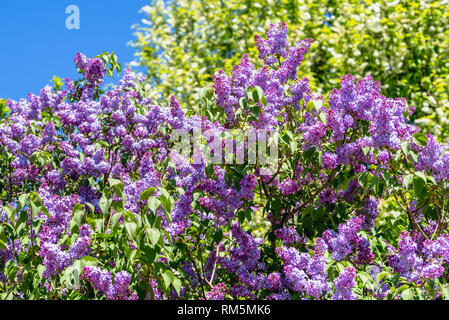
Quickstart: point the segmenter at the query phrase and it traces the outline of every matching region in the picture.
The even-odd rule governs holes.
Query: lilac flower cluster
[[[80,226],[78,236],[67,251],[59,244],[60,237],[67,229],[72,216],[72,208],[74,204],[78,203],[79,199],[76,195],[61,197],[52,194],[45,189],[41,189],[40,194],[43,202],[48,211],[49,217],[41,212],[40,215],[45,222],[43,226],[39,231],[38,236],[41,240],[41,246],[39,254],[43,259],[43,264],[46,268],[44,272],[44,277],[50,277],[55,274],[64,270],[64,268],[70,265],[76,260],[88,254],[90,241],[90,235],[93,233],[91,227],[87,224]]]
[[[105,67],[103,61],[98,58],[87,58],[83,54],[77,53],[74,59],[75,64],[79,69],[83,70],[84,75],[85,79],[89,81],[92,84],[96,84],[103,80],[104,75],[105,71]]]
[[[235,119],[234,117],[236,109],[240,108],[239,103],[239,99],[244,97],[244,91],[247,87],[258,86],[262,88],[267,101],[267,105],[253,124],[257,128],[265,128],[276,127],[278,123],[277,117],[281,114],[281,110],[284,105],[295,104],[304,96],[308,96],[311,92],[308,88],[308,80],[304,79],[296,85],[291,88],[292,96],[286,95],[282,86],[288,79],[297,80],[297,68],[304,59],[304,55],[313,41],[309,39],[297,42],[295,47],[289,47],[287,40],[287,27],[284,23],[279,26],[271,25],[267,31],[267,40],[258,35],[254,36],[259,52],[259,57],[264,60],[265,65],[258,69],[255,69],[248,56],[244,55],[240,63],[235,67],[231,73],[231,77],[228,77],[223,70],[218,71],[212,78],[217,99],[217,105],[223,107],[229,121],[234,124]],[[280,63],[276,71],[269,69],[276,61]],[[282,57],[284,61],[279,60]]]
[[[278,188],[282,195],[284,196],[288,195],[293,194],[300,190],[300,186],[294,181],[288,178],[284,180],[278,185]]]
[[[388,146],[394,149],[399,149],[400,140],[408,140],[412,134],[416,132],[416,128],[411,125],[407,124],[403,115],[407,107],[406,102],[402,99],[390,99],[386,98],[380,94],[380,83],[373,80],[370,75],[358,81],[357,85],[354,84],[354,77],[350,74],[342,78],[339,90],[334,89],[330,95],[329,100],[328,122],[333,134],[333,139],[336,141],[343,139],[348,130],[355,127],[355,121],[362,120],[371,122],[370,132],[372,136],[372,145],[378,148],[382,146]]]
[[[238,284],[233,286],[228,289],[229,294],[238,297],[245,297],[256,298],[254,293],[262,288],[265,281],[265,277],[262,272],[266,269],[264,263],[259,261],[260,257],[260,251],[258,247],[259,242],[241,228],[238,222],[237,222],[232,225],[231,232],[236,245],[229,253],[229,257],[222,257],[218,260],[221,266],[231,274],[234,274],[238,280]]]
[[[355,280],[356,272],[355,268],[351,267],[347,267],[343,272],[341,272],[339,276],[334,280],[335,290],[333,297],[333,300],[356,300],[358,296],[353,293],[352,289],[355,285]]]
[[[37,95],[29,94],[28,99],[6,102],[10,111],[7,120],[0,119],[0,152],[5,160],[0,166],[9,173],[0,180],[2,203],[11,207],[0,208],[0,282],[9,286],[12,272],[15,279],[14,286],[20,286],[25,275],[23,261],[39,264],[44,280],[39,285],[53,291],[67,268],[83,261],[95,261],[97,266],[84,266],[81,292],[96,290],[96,298],[119,299],[138,299],[135,290],[145,298],[164,299],[197,298],[219,300],[225,297],[259,299],[356,299],[357,270],[369,271],[375,283],[370,292],[373,297],[383,299],[393,293],[387,280],[376,281],[381,272],[404,277],[421,288],[430,280],[446,281],[449,258],[449,237],[436,200],[411,199],[416,191],[402,197],[413,231],[402,231],[397,247],[370,237],[384,236],[377,231],[380,202],[399,188],[403,191],[404,174],[420,172],[435,177],[430,196],[446,198],[445,180],[449,178],[449,146],[438,143],[435,137],[428,135],[426,143],[417,143],[417,128],[406,118],[412,111],[403,98],[391,99],[381,95],[380,84],[367,75],[358,81],[350,74],[342,77],[339,89],[334,89],[328,97],[313,94],[307,78],[298,79],[297,70],[313,40],[305,39],[289,47],[286,24],[268,26],[266,39],[256,35],[256,45],[263,63],[259,69],[246,54],[228,76],[222,69],[213,76],[216,105],[225,111],[218,122],[212,122],[205,114],[188,116],[173,95],[166,107],[152,101],[143,83],[144,77],[126,69],[118,86],[104,92],[101,87],[107,69],[101,58],[88,58],[79,52],[73,61],[84,78],[76,82],[66,79],[66,90],[54,90],[48,85]],[[280,152],[282,164],[276,173],[263,177],[258,164],[239,167],[209,165],[207,150],[225,130],[247,128],[285,130],[290,140]],[[199,130],[211,133],[200,146],[193,141],[193,156],[172,150],[176,128],[189,133]],[[271,224],[265,239],[255,237],[247,227],[259,223],[260,212]],[[362,188],[363,178],[369,175],[371,182],[382,181],[395,185],[383,191],[370,184]],[[246,104],[260,107],[260,112],[242,109]],[[156,188],[149,199],[141,196],[149,188]],[[36,259],[28,259],[30,252],[38,252]],[[149,234],[158,236],[157,246],[153,240]],[[60,294],[73,294],[64,287]],[[27,234],[18,240],[15,233]],[[428,218],[435,213],[439,221]],[[125,261],[127,271],[121,271]],[[24,292],[14,292],[18,298]]]
[[[350,219],[345,223],[338,226],[338,233],[332,230],[328,230],[323,233],[322,238],[327,246],[327,250],[331,252],[333,260],[339,261],[344,259],[355,253],[354,263],[359,264],[368,264],[372,263],[374,256],[369,247],[369,244],[367,240],[357,234],[361,229],[366,218],[362,215]]]
[[[226,284],[220,282],[213,287],[210,292],[207,293],[207,299],[210,300],[224,300],[225,295],[226,291]]]
[[[416,144],[412,144],[412,148],[419,151],[418,156],[418,161],[416,165],[416,170],[431,171],[436,181],[438,182],[444,179],[449,179],[449,151],[449,145],[442,145],[438,143],[433,135],[427,134],[427,142],[425,147],[420,147]]]
[[[306,239],[303,237],[301,237],[293,226],[289,226],[291,227],[287,227],[276,229],[274,232],[275,236],[282,240],[283,240],[284,244],[301,243],[306,242]]]
[[[263,59],[266,64],[269,65],[276,63],[276,55],[286,58],[287,56],[287,49],[288,45],[287,38],[287,26],[285,23],[281,23],[279,27],[271,24],[267,30],[267,40],[263,39],[261,36],[257,35],[255,36],[255,40],[259,54],[259,58]]]
[[[125,271],[119,271],[114,278],[109,271],[96,267],[86,266],[83,270],[83,275],[87,281],[91,282],[94,289],[103,294],[109,299],[126,300],[137,300],[137,295],[128,288],[131,282],[131,277],[129,273]]]
[[[363,212],[365,213],[366,217],[364,224],[364,229],[369,230],[373,228],[374,226],[374,222],[377,217],[379,213],[378,208],[379,203],[378,199],[374,198],[375,197],[371,197],[366,200],[366,201],[363,208]]]
[[[210,195],[199,199],[199,202],[202,206],[215,213],[214,219],[219,225],[223,225],[234,217],[237,209],[242,207],[243,202],[246,200],[252,200],[254,195],[253,191],[256,186],[256,176],[251,174],[245,176],[240,183],[241,188],[238,192],[234,186],[228,187],[225,181],[225,171],[221,168],[215,165],[214,169],[215,179],[206,179],[196,187],[196,190],[200,190],[205,192]]]
[[[337,167],[338,163],[338,157],[336,154],[329,152],[327,152],[323,154],[322,159],[322,165],[324,169],[334,169]]]
[[[441,235],[434,240],[427,240],[415,233],[410,233],[404,230],[400,235],[397,250],[391,246],[389,248],[390,254],[388,258],[388,262],[391,267],[402,276],[406,278],[410,281],[414,281],[420,283],[426,279],[436,279],[442,276],[446,271],[443,265],[449,261],[449,238],[447,234]]]
[[[277,275],[271,275],[267,282],[268,287],[273,291],[287,288],[299,293],[304,297],[308,296],[318,299],[324,297],[331,289],[325,270],[326,262],[324,256],[318,254],[311,257],[309,253],[299,252],[294,247],[277,247],[276,252],[284,263],[283,267],[284,279]]]

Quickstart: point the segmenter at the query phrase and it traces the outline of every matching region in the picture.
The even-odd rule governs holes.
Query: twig
[[[405,209],[399,202],[396,196],[396,193],[393,189],[393,194],[397,202],[404,211],[406,212],[411,223],[417,231],[418,230],[425,238],[425,239],[429,240],[428,236],[427,236],[416,221],[411,211],[403,194],[401,194],[399,195],[403,202],[406,207]]]
[[[215,257],[214,266],[212,271],[211,278],[209,282],[209,284],[210,286],[213,281],[215,274],[217,263],[219,251],[219,244],[217,244],[217,247]]]

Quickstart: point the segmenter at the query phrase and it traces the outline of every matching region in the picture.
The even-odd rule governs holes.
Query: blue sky
[[[139,13],[140,8],[150,4],[150,0],[130,0],[126,1],[114,0],[38,0],[0,0],[0,98],[18,99],[27,96],[28,92],[39,94],[40,89],[51,81],[54,75],[64,79],[68,77],[74,80],[78,78],[73,62],[73,58],[78,51],[83,53],[87,56],[96,56],[104,51],[115,52],[123,68],[126,64],[134,59],[135,49],[126,44],[134,39],[132,25],[138,23],[145,17],[143,13]],[[70,5],[77,5],[80,11],[80,30],[67,30],[66,25],[67,16],[66,7]]]

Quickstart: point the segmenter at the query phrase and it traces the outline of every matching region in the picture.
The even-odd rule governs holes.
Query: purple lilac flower
[[[337,167],[338,163],[338,157],[336,154],[329,152],[325,152],[322,157],[322,165],[324,169],[334,169]]]
[[[371,197],[366,200],[362,211],[367,217],[365,220],[364,225],[364,229],[369,230],[374,227],[374,222],[377,217],[379,212],[378,210],[379,200],[373,197]]]
[[[300,190],[300,186],[294,181],[288,178],[284,180],[278,185],[278,189],[281,193],[284,196],[288,195],[293,194]]]
[[[297,233],[296,229],[292,226],[288,227],[282,228],[274,230],[274,235],[280,239],[282,239],[285,244],[291,244],[297,242],[303,242],[304,239]]]
[[[284,281],[285,285],[292,290],[314,298],[319,298],[325,295],[331,289],[327,279],[327,275],[325,271],[326,262],[323,256],[317,255],[312,257],[307,253],[300,253],[295,248],[279,247],[276,248],[276,252],[283,261],[284,263],[283,269],[285,278]]]
[[[206,298],[209,300],[223,300],[225,296],[226,290],[226,285],[223,283],[218,283],[212,288],[210,292],[207,293]]]
[[[129,285],[131,281],[131,276],[125,271],[121,271],[116,274],[114,278],[110,272],[94,266],[86,266],[83,270],[83,275],[87,281],[91,282],[94,289],[105,295],[108,299],[131,300],[137,299],[137,295],[129,290]]]
[[[355,285],[355,280],[356,273],[355,268],[351,267],[347,267],[343,272],[341,272],[339,276],[334,280],[335,290],[333,297],[333,300],[357,300],[357,296],[353,293],[352,289]]]

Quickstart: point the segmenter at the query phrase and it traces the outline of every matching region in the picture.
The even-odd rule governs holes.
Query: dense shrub
[[[145,18],[137,29],[135,45],[138,49],[138,62],[148,69],[148,81],[154,85],[153,90],[165,97],[176,92],[177,97],[184,101],[188,110],[198,110],[199,94],[198,88],[206,86],[214,72],[223,67],[228,72],[241,58],[241,54],[247,52],[250,58],[255,59],[257,55],[252,37],[254,33],[260,33],[265,25],[284,21],[289,25],[290,33],[289,38],[293,41],[304,38],[312,38],[316,40],[310,48],[310,58],[305,61],[300,71],[301,75],[309,78],[311,88],[325,95],[339,85],[341,76],[350,73],[357,75],[369,74],[381,82],[382,93],[390,97],[405,97],[411,106],[417,107],[411,118],[422,128],[445,140],[448,132],[449,89],[447,85],[449,70],[448,60],[449,54],[449,10],[446,1],[370,1],[287,0],[207,1],[192,0],[182,1],[166,1],[158,0],[143,8]]]
[[[74,82],[66,79],[64,90],[44,87],[38,96],[30,94],[27,99],[5,102],[8,110],[0,121],[1,160],[0,293],[2,299],[228,299],[407,299],[415,297],[423,299],[448,298],[447,271],[449,240],[447,233],[447,183],[449,174],[447,146],[439,144],[432,135],[425,135],[408,120],[414,109],[402,98],[388,98],[381,93],[381,84],[368,75],[356,81],[351,74],[345,75],[326,99],[310,90],[308,79],[296,75],[313,40],[299,40],[291,47],[287,40],[287,24],[269,26],[266,37],[255,36],[261,66],[257,67],[246,54],[229,74],[221,70],[213,76],[213,89],[202,90],[202,107],[197,115],[187,116],[173,95],[167,107],[152,102],[142,76],[126,70],[118,86],[106,92],[101,87],[105,74],[120,68],[112,54],[89,59],[78,53],[74,61],[83,78]],[[224,157],[238,154],[237,139],[234,133],[247,133],[256,129],[257,138],[269,136],[267,148],[275,146],[278,154],[273,163],[261,161],[227,164],[218,151],[225,151]],[[205,138],[185,142],[184,147],[193,145],[193,155],[178,149],[178,134],[203,131]],[[245,159],[250,159],[251,143],[243,143]],[[391,211],[392,200],[401,211]],[[262,148],[261,139],[257,139],[257,149]]]

